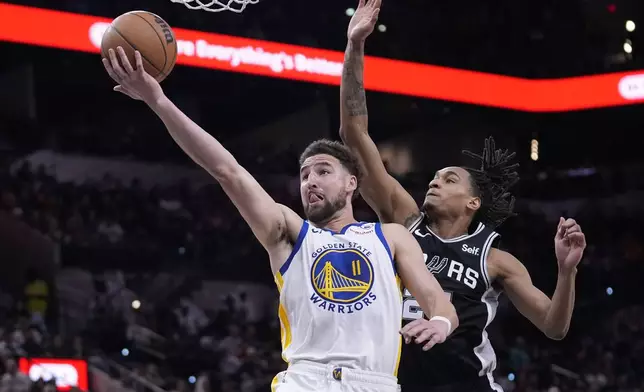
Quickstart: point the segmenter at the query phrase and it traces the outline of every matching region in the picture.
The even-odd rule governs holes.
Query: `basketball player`
[[[466,154],[479,160],[477,168],[447,167],[438,171],[429,183],[429,188],[422,206],[417,206],[411,195],[386,171],[376,146],[368,134],[368,117],[363,81],[364,45],[377,20],[380,0],[361,1],[349,25],[341,87],[341,138],[357,155],[365,175],[360,192],[382,221],[404,224],[414,235],[424,251],[427,269],[435,275],[456,308],[461,324],[446,342],[425,353],[415,344],[404,345],[399,379],[403,392],[461,392],[500,391],[501,387],[494,383],[492,373],[496,365],[496,359],[485,329],[494,318],[500,292],[504,290],[517,309],[551,339],[561,339],[566,335],[573,310],[576,267],[580,261],[586,244],[581,228],[574,220],[561,218],[554,241],[559,273],[555,293],[551,299],[532,284],[529,273],[519,260],[510,254],[493,247],[499,235],[493,230],[512,214],[514,202],[507,190],[518,181],[517,166],[509,163],[515,154],[495,149],[493,139],[487,139],[483,155]],[[412,293],[405,291],[403,318],[405,325],[403,332],[406,342],[423,342],[424,334],[430,334],[434,326],[427,322]]]
[[[342,143],[322,140],[310,144],[300,157],[300,189],[303,206],[308,220],[304,220],[290,209],[275,202],[258,183],[221,144],[186,116],[164,95],[160,86],[143,68],[141,55],[136,51],[136,68],[132,67],[123,50],[118,47],[120,63],[113,49],[103,62],[110,76],[119,84],[115,90],[145,102],[163,121],[171,135],[183,150],[217,180],[269,254],[271,267],[280,292],[279,315],[282,327],[283,356],[290,366],[274,380],[273,387],[280,392],[313,391],[398,391],[396,375],[402,343],[400,313],[402,309],[402,297],[397,275],[414,295],[424,312],[431,316],[432,333],[425,349],[444,341],[458,322],[454,308],[431,273],[425,268],[421,249],[410,233],[402,225],[356,222],[353,216],[351,200],[358,187],[360,176],[356,159]]]

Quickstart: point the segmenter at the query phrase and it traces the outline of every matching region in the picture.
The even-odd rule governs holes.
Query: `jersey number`
[[[402,318],[405,320],[413,320],[420,319],[424,317],[424,313],[416,299],[412,296],[408,289],[405,288],[403,295],[403,307]],[[444,292],[450,302],[452,298],[452,292]],[[425,254],[424,255],[425,262],[427,259],[429,255]]]
[[[403,311],[402,318],[405,320],[413,320],[420,319],[424,317],[424,313],[416,299],[412,297],[410,292],[406,289],[404,290],[403,305]],[[445,292],[445,294],[448,298],[451,302],[452,292]]]

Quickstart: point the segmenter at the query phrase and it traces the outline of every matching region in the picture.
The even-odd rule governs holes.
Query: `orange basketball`
[[[159,82],[165,79],[171,72],[176,62],[177,56],[177,44],[175,36],[169,25],[161,17],[146,11],[132,11],[115,18],[102,38],[101,47],[101,53],[103,57],[108,58],[108,49],[116,49],[119,45],[123,48],[131,64],[135,67],[135,50],[140,51],[145,70]]]

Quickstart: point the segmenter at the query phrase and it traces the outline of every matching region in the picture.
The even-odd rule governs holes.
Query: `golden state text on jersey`
[[[306,360],[396,375],[401,346],[399,331],[401,325],[402,297],[392,255],[379,223],[355,223],[338,232],[317,228],[305,221],[292,253],[275,277],[280,291],[280,320],[282,328],[283,357],[288,362]]]

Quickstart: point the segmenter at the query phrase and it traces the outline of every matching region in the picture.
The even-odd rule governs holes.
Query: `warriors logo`
[[[348,249],[344,250],[330,249],[319,254],[312,265],[311,276],[311,282],[315,293],[311,298],[312,302],[323,308],[340,313],[352,313],[358,311],[371,304],[376,297],[370,290],[373,286],[374,276],[373,266],[367,257],[357,249]]]

